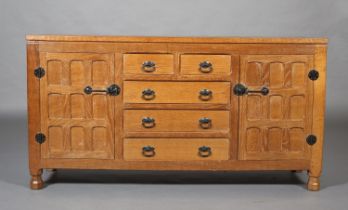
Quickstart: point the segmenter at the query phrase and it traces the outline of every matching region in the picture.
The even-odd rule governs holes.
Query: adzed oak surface
[[[308,190],[319,190],[322,164],[322,150],[324,131],[326,51],[327,38],[282,38],[196,37],[144,37],[27,35],[27,44],[29,159],[32,189],[43,188],[42,169],[54,168],[156,170],[307,170],[309,174]],[[250,91],[240,96],[234,95],[234,88],[239,82]],[[119,85],[120,93],[114,96],[105,92],[113,84]],[[45,70],[45,74],[41,79],[34,77],[33,70],[40,66]],[[319,71],[319,78],[313,81],[308,78],[308,72],[313,69]],[[42,144],[37,143],[34,136],[38,133],[42,133],[47,137]],[[315,135],[318,141],[313,145],[309,145],[306,140],[307,135]],[[265,95],[256,91],[266,87],[270,91]],[[88,85],[96,92],[88,93],[84,91]],[[144,124],[144,117],[151,120]]]

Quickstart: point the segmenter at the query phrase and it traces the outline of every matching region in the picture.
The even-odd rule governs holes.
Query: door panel
[[[312,56],[306,55],[291,55],[287,56],[269,55],[247,55],[241,57],[241,71],[240,82],[250,90],[259,90],[263,87],[269,87],[269,95],[264,95],[250,92],[240,97],[239,159],[250,160],[266,160],[289,159],[308,159],[310,155],[309,147],[306,142],[306,136],[311,133],[311,126],[313,95],[313,85],[307,76],[308,72],[313,66]]]
[[[40,79],[40,90],[41,130],[46,136],[46,140],[42,145],[42,157],[47,158],[85,158],[108,159],[114,158],[114,97],[101,92],[89,94],[84,93],[84,88],[89,85],[95,89],[104,89],[108,86],[114,83],[114,63],[112,54],[78,53],[40,53],[41,66],[46,70],[46,75]]]

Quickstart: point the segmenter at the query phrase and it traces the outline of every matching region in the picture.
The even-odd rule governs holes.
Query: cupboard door
[[[40,59],[41,65],[46,71],[45,76],[40,79],[40,98],[41,120],[41,130],[46,136],[46,140],[42,145],[42,158],[81,158],[114,159],[114,97],[103,92],[93,92],[89,94],[85,93],[85,87],[90,86],[94,89],[105,89],[110,85],[114,83],[114,63],[112,54],[80,53],[40,53]]]
[[[241,57],[241,66],[240,83],[246,86],[250,90],[260,90],[264,87],[269,88],[269,93],[265,95],[251,91],[240,97],[239,159],[250,160],[267,160],[290,159],[308,159],[310,155],[309,147],[306,142],[306,138],[311,132],[312,121],[313,83],[308,77],[308,73],[313,66],[313,57],[308,55],[247,55]]]

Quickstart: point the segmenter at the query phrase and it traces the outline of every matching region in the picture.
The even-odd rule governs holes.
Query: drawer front
[[[220,132],[228,132],[229,128],[229,111],[206,111],[202,110],[198,111],[176,110],[126,110],[124,113],[124,128],[126,132],[138,131],[145,132],[176,132],[213,132],[211,131]]]
[[[200,75],[205,74],[203,75],[220,74],[229,74],[231,71],[231,56],[227,55],[181,55],[181,74],[186,75]]]
[[[160,161],[177,161],[200,160],[229,160],[229,140],[220,138],[199,138],[195,139],[191,138],[160,138],[156,139],[146,138],[129,138],[124,140],[124,159],[127,160]]]
[[[124,73],[127,74],[150,74],[148,75],[155,74],[173,74],[174,62],[173,63],[174,58],[172,54],[125,54],[123,60],[124,58]]]
[[[127,103],[200,103],[223,104],[228,104],[230,100],[230,82],[148,82],[128,81],[124,81],[124,102]]]

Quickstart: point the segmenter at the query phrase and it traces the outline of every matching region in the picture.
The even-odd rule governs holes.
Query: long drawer
[[[223,104],[228,104],[230,100],[230,82],[152,82],[130,81],[124,81],[124,103],[200,103]]]
[[[229,160],[229,139],[217,138],[171,138],[125,138],[124,141],[124,159],[127,160],[159,161],[177,161],[200,160]]]
[[[209,132],[213,131],[218,132],[229,132],[229,111],[209,111],[201,110],[197,111],[187,110],[125,110],[124,113],[124,128],[126,132],[136,131],[145,132]]]

